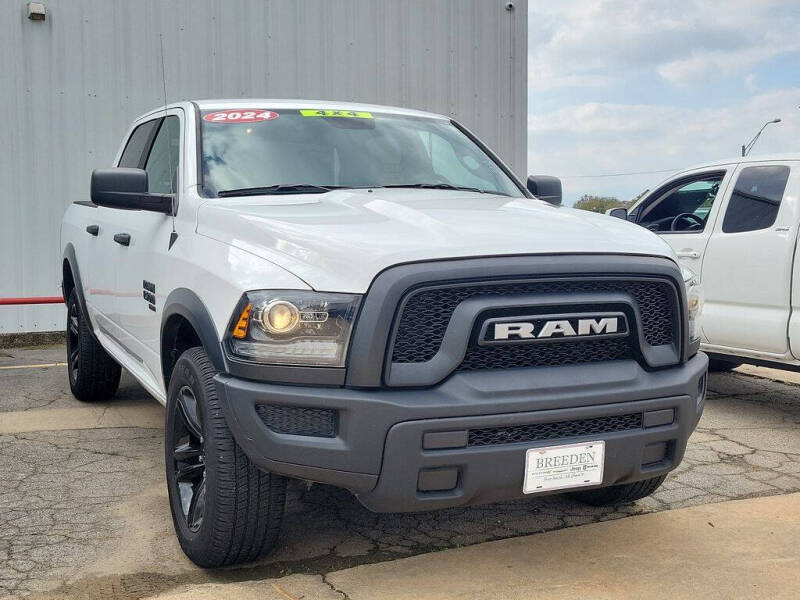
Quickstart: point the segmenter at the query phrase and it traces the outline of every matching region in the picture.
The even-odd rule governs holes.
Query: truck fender
[[[63,252],[62,265],[63,270],[63,261],[67,261],[71,271],[75,290],[77,294],[79,307],[86,322],[91,323],[89,317],[88,308],[85,301],[84,292],[75,251],[74,247],[72,243],[67,243]],[[69,300],[62,278],[62,295],[66,306]]]
[[[163,308],[160,334],[160,340],[164,340],[164,329],[170,318],[175,315],[180,315],[189,322],[197,334],[209,358],[216,369],[220,371],[225,371],[225,364],[221,346],[213,321],[207,308],[197,294],[186,288],[177,288],[168,295]],[[164,358],[162,349],[162,363]]]

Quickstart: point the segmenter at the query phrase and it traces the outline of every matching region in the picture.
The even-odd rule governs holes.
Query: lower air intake
[[[468,446],[483,446],[524,442],[530,442],[593,435],[638,429],[642,427],[642,413],[634,413],[625,415],[607,416],[578,420],[487,428],[469,430],[468,439]]]
[[[330,409],[260,404],[256,406],[256,411],[264,424],[274,432],[284,434],[333,438],[336,434],[336,421],[337,411]]]

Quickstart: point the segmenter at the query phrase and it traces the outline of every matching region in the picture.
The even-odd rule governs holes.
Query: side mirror
[[[627,208],[621,207],[616,208],[608,209],[605,214],[609,216],[618,218],[624,220],[628,220],[628,213]]]
[[[92,172],[91,181],[91,199],[93,203],[102,206],[114,208],[146,210],[168,214],[172,214],[173,200],[172,195],[164,194],[148,194],[148,179],[147,172],[141,169],[120,167],[108,169],[96,169]]]
[[[551,176],[529,176],[527,182],[527,188],[532,194],[538,198],[556,206],[560,206],[562,202],[562,185],[559,178]]]

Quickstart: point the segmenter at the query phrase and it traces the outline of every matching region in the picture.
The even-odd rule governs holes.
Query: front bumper
[[[582,441],[606,441],[606,453],[603,486],[625,483],[661,475],[675,468],[682,459],[688,439],[703,411],[707,358],[701,352],[683,364],[659,371],[645,371],[634,360],[555,367],[456,373],[437,386],[429,389],[360,389],[280,385],[243,380],[223,374],[216,376],[217,390],[225,408],[227,421],[239,445],[256,465],[276,473],[351,489],[365,506],[377,512],[403,512],[498,501],[522,496],[524,457],[528,448]],[[555,439],[472,446],[466,441],[469,430],[542,423],[558,423],[633,414],[642,413],[641,428],[601,433],[587,433]],[[258,405],[333,409],[337,416],[334,438],[280,433],[268,428],[255,409]]]

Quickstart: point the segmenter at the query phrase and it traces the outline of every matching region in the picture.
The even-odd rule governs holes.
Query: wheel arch
[[[221,371],[225,370],[224,358],[215,326],[208,310],[200,298],[191,289],[179,288],[172,291],[167,298],[162,313],[160,341],[160,356],[165,389],[168,389],[173,367],[184,350],[195,346],[202,346],[216,369]]]
[[[78,302],[83,318],[90,322],[87,306],[85,300],[83,287],[75,251],[74,246],[69,242],[65,247],[62,259],[62,294],[65,304],[68,304],[70,295],[74,289],[78,297]]]

